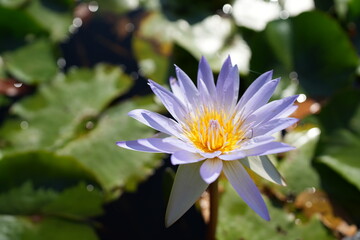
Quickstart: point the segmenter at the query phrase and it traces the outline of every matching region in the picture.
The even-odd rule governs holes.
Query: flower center
[[[244,138],[245,132],[241,129],[242,123],[241,121],[235,121],[233,116],[228,114],[221,111],[217,111],[212,109],[204,108],[193,112],[186,122],[186,126],[183,126],[184,132],[187,137],[196,147],[204,152],[209,152],[209,153],[217,151],[226,152],[233,150],[239,147],[240,141]]]

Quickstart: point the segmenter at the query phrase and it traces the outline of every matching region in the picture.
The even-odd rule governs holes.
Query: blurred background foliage
[[[283,78],[273,99],[301,93],[297,102],[299,109],[294,115],[300,119],[299,123],[278,137],[298,148],[293,151],[271,157],[287,181],[288,187],[280,187],[252,175],[263,194],[273,220],[265,222],[249,209],[225,181],[220,182],[221,197],[217,239],[222,240],[247,239],[359,239],[360,213],[360,85],[359,77],[360,25],[360,0],[239,0],[229,1],[183,0],[106,0],[86,1],[64,0],[0,0],[0,240],[49,240],[180,239],[203,239],[208,217],[208,197],[205,193],[198,203],[172,227],[165,229],[163,223],[165,208],[175,168],[170,165],[167,155],[132,152],[118,148],[114,142],[153,136],[154,131],[128,117],[127,112],[137,107],[167,113],[150,92],[145,80],[149,78],[167,86],[169,76],[174,76],[173,63],[177,64],[195,80],[198,59],[203,55],[208,59],[214,72],[218,72],[223,61],[230,54],[240,70],[242,92],[262,72],[273,69],[275,77]]]

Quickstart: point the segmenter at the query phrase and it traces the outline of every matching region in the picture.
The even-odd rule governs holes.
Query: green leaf
[[[264,197],[266,203],[271,217],[271,221],[267,222],[261,218],[243,202],[227,181],[225,184],[225,190],[220,200],[219,217],[217,232],[217,240],[223,240],[244,239],[261,240],[265,239],[269,240],[310,239],[335,240],[336,238],[330,235],[327,230],[317,218],[312,218],[306,222],[296,221],[295,213],[290,213]]]
[[[83,239],[90,240],[98,240],[95,231],[89,226],[80,222],[73,222],[50,217],[43,218],[41,217],[38,218],[35,216],[31,218],[25,217],[18,217],[6,215],[0,215],[0,239],[5,240],[50,240],[48,239],[57,240],[79,240]]]
[[[45,205],[57,198],[58,193],[52,189],[41,189],[35,190],[32,183],[29,180],[17,188],[15,187],[6,192],[0,194],[0,213],[3,214],[26,215],[37,214],[35,213],[40,213],[40,209]]]
[[[285,153],[284,159],[279,166],[279,170],[285,179],[287,186],[277,188],[281,191],[287,194],[298,194],[304,191],[305,189],[314,187],[316,188],[320,187],[320,178],[318,173],[312,165],[312,161],[315,154],[315,150],[319,139],[320,133],[319,127],[311,126],[306,126],[302,127],[298,127],[292,131],[286,134],[284,141],[292,146],[296,147],[296,149],[292,151]]]
[[[45,0],[32,0],[29,4],[25,11],[37,21],[42,27],[48,31],[52,40],[56,41],[60,41],[65,39],[69,34],[69,27],[71,26],[73,19],[73,12],[72,14],[74,4],[73,2],[67,3],[70,1],[62,1],[62,4],[61,1]]]
[[[82,132],[88,130],[89,121],[97,116],[110,102],[130,88],[130,80],[119,68],[106,65],[98,65],[94,70],[78,69],[73,69],[69,71],[67,75],[59,74],[50,84],[44,84],[39,87],[38,93],[14,105],[11,111],[17,115],[16,119],[9,119],[5,122],[0,130],[0,134],[3,138],[2,143],[3,148],[2,153],[14,151],[24,151],[32,149],[51,149],[61,147],[73,138],[81,136]]]
[[[151,37],[141,36],[142,31],[145,31],[140,29],[137,35],[133,36],[132,43],[136,58],[139,66],[139,70],[142,75],[154,80],[160,83],[164,83],[168,80],[169,58],[171,54],[172,50],[172,43],[168,41],[162,39]],[[144,28],[144,24],[140,26]]]
[[[49,188],[61,190],[78,184],[79,181],[84,181],[93,184],[97,184],[94,176],[85,166],[78,162],[73,157],[65,156],[58,156],[54,153],[41,151],[35,151],[33,152],[27,152],[5,155],[0,162],[0,182],[2,183],[0,186],[0,192],[10,191],[10,189],[19,187],[26,182],[31,181],[35,188]],[[29,190],[28,187],[22,190]]]
[[[360,162],[357,160],[360,153],[360,91],[345,91],[335,96],[323,109],[320,115],[320,120],[324,133],[320,139],[321,144],[318,150],[317,160],[327,165],[360,190]]]
[[[42,36],[42,37],[47,36],[46,30],[35,21],[34,18],[20,8],[18,9],[13,9],[0,6],[0,52],[7,50],[16,48],[22,45],[35,36],[39,37]]]
[[[38,40],[32,43],[19,48],[14,51],[10,52],[6,52],[4,55],[4,61],[6,69],[19,80],[29,84],[34,84],[51,80],[54,77],[58,70],[58,67],[57,67],[52,44],[48,40],[42,39],[43,40]]]
[[[0,0],[0,5],[6,7],[12,8],[19,7],[25,3],[26,3],[27,0]]]
[[[277,71],[290,73],[296,71],[300,84],[306,92],[313,97],[323,97],[331,95],[340,89],[349,86],[354,80],[355,72],[359,62],[356,52],[346,34],[335,20],[323,13],[315,11],[301,14],[297,17],[271,22],[262,33],[256,34],[252,42],[251,47],[253,54],[251,61],[251,69],[255,69],[258,71],[265,71],[269,69],[274,69]]]
[[[97,216],[103,213],[102,207],[103,200],[103,196],[101,192],[91,184],[80,183],[80,184],[74,187],[65,190],[53,201],[42,208],[42,212],[46,214],[50,214],[63,217],[75,217],[90,217]]]
[[[142,153],[123,149],[116,146],[116,141],[131,140],[150,137],[154,132],[152,129],[127,116],[128,112],[136,108],[153,109],[157,107],[147,101],[139,104],[133,101],[128,101],[111,108],[103,114],[96,127],[88,133],[86,137],[77,139],[71,142],[62,149],[57,152],[60,154],[73,156],[77,158],[79,162],[94,172],[103,188],[109,193],[117,195],[124,190],[134,190],[138,183],[152,173],[155,167],[160,164],[161,154]]]

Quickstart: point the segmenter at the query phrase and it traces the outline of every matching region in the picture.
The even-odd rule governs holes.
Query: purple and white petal
[[[295,112],[298,108],[298,105],[291,105],[289,106],[276,115],[274,118],[284,118],[289,116]]]
[[[185,72],[175,65],[177,78],[179,80],[179,84],[182,91],[187,101],[190,105],[188,105],[184,104],[188,107],[191,107],[192,105],[197,103],[197,101],[199,94],[198,90],[191,79],[189,77]]]
[[[174,96],[174,94],[169,91],[155,82],[151,80],[149,80],[149,84],[152,90],[160,99],[163,104],[170,113],[176,120],[181,121],[183,120],[185,115],[186,115],[186,108],[178,98]]]
[[[249,122],[256,122],[256,125],[258,125],[268,121],[276,117],[291,106],[297,98],[297,96],[291,96],[282,99],[273,101],[261,107],[255,111],[248,117],[246,119],[244,124],[246,124]]]
[[[244,151],[246,154],[246,156],[259,156],[263,155],[274,154],[278,153],[285,152],[295,149],[295,148],[291,146],[281,142],[272,142],[259,146],[257,146],[253,148],[245,150]]]
[[[178,167],[168,202],[165,218],[165,223],[166,227],[170,226],[182,216],[195,202],[207,188],[208,184],[201,178],[200,173],[200,166],[203,164],[198,162],[198,163],[185,164]]]
[[[238,160],[247,156],[245,151],[240,150],[238,151],[234,151],[227,153],[223,154],[217,157],[223,160],[229,161]]]
[[[184,94],[181,89],[179,83],[177,79],[173,77],[170,77],[169,81],[171,90],[176,98],[178,98],[182,104],[185,104],[185,98]]]
[[[256,136],[241,143],[240,150],[244,150],[266,144],[275,140],[275,138],[271,136]]]
[[[203,84],[199,82],[203,82],[206,89],[210,96],[215,96],[213,95],[217,92],[216,91],[213,74],[211,69],[207,61],[203,56],[200,60],[199,65],[197,79],[197,85],[199,89],[200,94],[203,94],[204,88],[201,88],[199,87]]]
[[[232,67],[227,77],[224,82],[223,87],[223,92],[222,90],[220,94],[218,92],[218,99],[221,100],[222,104],[226,109],[231,110],[234,108],[238,99],[239,89],[240,80],[239,77],[239,72],[236,64],[234,67]]]
[[[260,125],[253,129],[253,132],[254,136],[267,135],[271,135],[282,130],[287,128],[298,122],[298,119],[294,118],[280,118],[278,119],[274,119]]]
[[[146,125],[154,129],[167,134],[169,135],[178,136],[180,135],[180,130],[178,126],[177,122],[160,114],[152,112],[148,110],[140,109],[136,109],[129,112],[128,115],[133,118]]]
[[[254,95],[260,88],[272,79],[272,77],[273,71],[269,71],[259,76],[247,89],[239,101],[237,108],[238,109],[242,109],[244,106]]]
[[[178,147],[179,149],[188,151],[189,152],[195,153],[199,152],[198,149],[193,146],[189,143],[174,137],[167,137],[166,139],[165,137],[163,141],[171,144]]]
[[[172,144],[165,142],[164,139],[160,138],[147,138],[145,139],[141,139],[130,141],[120,141],[116,143],[118,146],[124,148],[132,150],[145,152],[164,153],[172,153],[181,150],[180,148]]]
[[[217,96],[221,96],[223,93],[224,86],[227,78],[232,68],[232,64],[230,56],[228,56],[223,65],[218,76],[216,87]]]
[[[223,165],[222,160],[218,159],[219,158],[215,158],[213,159],[209,159],[205,160],[201,166],[200,170],[200,174],[202,178],[205,182],[209,184],[215,181],[219,176],[222,170]]]
[[[207,159],[206,158],[197,153],[194,153],[183,150],[182,150],[174,152],[171,156],[171,161],[173,165],[183,164],[187,164],[201,161],[205,159]]]
[[[286,186],[286,184],[284,180],[280,174],[272,163],[267,156],[263,155],[265,156],[252,156],[244,158],[240,160],[241,163],[246,166],[260,176],[267,180],[280,185],[285,186]]]
[[[239,161],[227,161],[223,163],[223,170],[227,178],[236,191],[245,202],[261,217],[266,220],[271,220],[266,206],[258,189],[247,172],[244,168]]]
[[[220,151],[214,151],[216,152],[209,153],[203,152],[199,152],[199,155],[200,153],[203,157],[208,158],[214,158],[219,156],[222,152]]]
[[[242,116],[247,116],[261,107],[267,103],[273,94],[278,84],[280,79],[276,79],[268,82],[257,91],[240,110],[238,107],[239,105],[236,107],[236,111],[241,112]]]

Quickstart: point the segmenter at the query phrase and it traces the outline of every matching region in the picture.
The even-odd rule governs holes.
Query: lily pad
[[[86,138],[80,138],[71,142],[57,152],[62,155],[66,155],[73,156],[79,160],[79,162],[94,172],[99,182],[109,195],[109,199],[117,196],[124,190],[135,190],[139,182],[149,176],[160,163],[162,154],[141,153],[122,149],[115,145],[117,141],[126,140],[131,140],[149,137],[155,133],[152,129],[127,116],[127,112],[137,108],[154,109],[157,107],[148,100],[139,104],[134,101],[128,101],[113,107],[106,111],[99,120],[96,127],[86,135]]]
[[[49,41],[45,39],[41,39],[29,44],[19,48],[14,51],[8,52],[4,54],[4,61],[6,69],[14,76],[19,80],[29,84],[34,84],[42,82],[49,81],[54,77],[58,70],[54,54],[54,47]]]
[[[70,221],[60,219],[52,217],[39,217],[35,216],[31,217],[14,216],[4,215],[0,215],[0,239],[5,240],[46,240],[50,239],[55,240],[77,240],[81,239],[92,240],[98,240],[95,231],[89,226],[85,224],[80,222]]]
[[[271,221],[267,222],[261,218],[240,199],[229,183],[225,182],[224,185],[225,190],[220,199],[219,219],[217,231],[217,239],[222,240],[245,239],[259,240],[268,239],[268,240],[307,239],[335,240],[336,238],[330,235],[327,230],[317,218],[313,217],[306,222],[301,222],[301,220],[296,220],[294,213],[288,212],[271,201],[266,197],[264,197],[267,206],[271,217]]]
[[[15,119],[9,119],[5,122],[0,130],[2,140],[3,152],[22,151],[38,149],[51,149],[61,147],[73,138],[80,135],[79,131],[80,125],[85,131],[89,120],[96,117],[114,99],[129,89],[131,81],[119,68],[106,65],[99,65],[93,70],[81,69],[71,69],[67,75],[59,74],[50,84],[44,84],[39,87],[38,93],[14,105],[11,110],[16,115]]]

